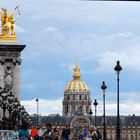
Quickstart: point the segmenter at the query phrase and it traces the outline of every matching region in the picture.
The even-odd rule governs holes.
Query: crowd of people
[[[23,124],[19,130],[16,124],[15,126],[14,124],[13,129],[9,134],[10,140],[70,140],[70,131],[69,126],[66,126],[60,133],[60,130],[56,127],[53,129],[50,123],[46,124],[46,128],[44,129],[40,127],[41,128],[38,128],[34,126],[30,129],[26,126],[28,125],[23,123]],[[80,135],[79,136],[77,140],[101,140],[101,133],[97,130],[95,126],[90,126],[90,128],[84,128]]]
[[[10,140],[69,140],[70,130],[70,129],[66,127],[60,134],[60,132],[58,128],[56,126],[53,130],[51,125],[50,123],[46,124],[46,128],[44,129],[40,127],[41,128],[38,128],[34,126],[33,125],[31,129],[28,128],[27,124],[25,124],[23,123],[21,127],[22,128],[18,128],[16,124],[15,126],[14,124],[13,129],[9,134]]]

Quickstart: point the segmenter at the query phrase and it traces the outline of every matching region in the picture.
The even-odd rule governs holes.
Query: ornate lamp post
[[[2,105],[2,98],[1,93],[3,92],[0,92],[0,108]]]
[[[2,88],[0,86],[0,107],[2,107],[2,99],[1,94],[2,92]],[[2,121],[0,121],[0,131],[2,128]]]
[[[4,89],[1,94],[2,99],[2,103],[3,115],[3,120],[5,120],[6,116],[5,118],[5,114],[7,107],[7,95],[8,95],[7,91],[4,90],[6,89]]]
[[[90,117],[91,125],[92,123],[92,115],[93,113],[91,108],[89,112]]]
[[[14,96],[11,91],[9,95],[8,93],[7,99],[8,103],[7,108],[9,112],[9,114],[8,127],[10,129],[12,129],[12,120],[11,115],[13,107]]]
[[[24,113],[26,112],[24,106],[22,106],[21,109],[21,118],[22,124],[24,121]]]
[[[105,84],[104,80],[101,86],[102,91],[103,89],[103,140],[106,140],[106,123],[105,118],[106,120],[105,111],[105,91],[107,87]]]
[[[22,108],[20,104],[18,104],[18,122],[20,127],[20,123],[21,113],[21,108]]]
[[[95,127],[96,125],[96,121],[97,111],[97,107],[98,103],[96,99],[95,100],[93,104],[95,107]]]
[[[37,105],[37,117],[36,120],[37,118],[36,122],[38,128],[38,105],[39,99],[36,99]]]
[[[13,122],[17,123],[15,122],[19,121],[17,119],[18,112],[19,100],[18,102],[17,98],[15,98],[13,103],[13,107],[12,118]]]
[[[120,72],[122,69],[121,65],[120,67],[120,63],[121,62],[117,61],[117,64],[114,69],[116,71],[117,77],[117,121],[116,126],[117,124],[116,133],[117,131],[116,140],[120,140],[120,123],[121,125],[120,120],[119,107],[119,79],[120,81],[119,76]]]
[[[11,118],[11,114],[13,107],[14,96],[11,91],[10,94],[7,96],[8,104],[9,117],[10,120]]]
[[[3,115],[2,120],[3,122],[2,123],[4,124],[2,125],[3,129],[7,129],[7,119],[5,115],[5,114],[7,107],[7,96],[8,94],[6,90],[4,89],[1,93],[2,101],[1,106],[3,110]]]

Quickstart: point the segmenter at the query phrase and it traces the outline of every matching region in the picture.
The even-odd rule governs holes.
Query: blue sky
[[[140,3],[136,2],[97,2],[93,1],[63,0],[29,0],[19,0],[15,1],[7,0],[1,0],[0,7],[6,7],[10,12],[16,5],[20,5],[20,11],[21,15],[16,24],[17,26],[17,32],[18,40],[23,44],[28,45],[22,53],[21,76],[21,97],[22,103],[30,113],[36,112],[36,104],[35,99],[39,97],[40,114],[44,115],[57,112],[61,114],[62,108],[62,101],[65,88],[67,84],[72,78],[74,64],[75,66],[76,57],[78,57],[78,61],[81,71],[82,78],[90,88],[92,100],[97,99],[99,103],[98,109],[98,113],[102,115],[102,92],[100,88],[103,80],[106,81],[107,87],[106,95],[107,109],[107,115],[116,115],[116,75],[114,69],[117,60],[120,60],[123,70],[120,76],[121,79],[120,84],[120,92],[121,114],[123,115],[134,114],[139,115],[140,105],[139,101],[140,91],[140,31],[139,29],[140,21],[139,17],[140,13]],[[57,108],[53,106],[57,104]]]

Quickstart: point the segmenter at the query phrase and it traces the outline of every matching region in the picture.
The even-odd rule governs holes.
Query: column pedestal
[[[21,56],[21,52],[25,47],[27,45],[22,45],[18,42],[14,41],[12,42],[0,42],[0,87],[5,88],[8,92],[12,91],[13,95],[19,99],[20,101],[20,72]]]

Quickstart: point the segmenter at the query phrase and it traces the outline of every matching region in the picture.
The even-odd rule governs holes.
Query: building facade
[[[81,79],[80,69],[78,65],[79,64],[76,64],[74,69],[73,80],[70,81],[67,85],[65,90],[64,91],[64,98],[62,102],[63,106],[62,116],[59,115],[59,114],[47,116],[39,116],[39,120],[38,124],[44,127],[46,123],[51,123],[54,129],[56,127],[60,129],[60,133],[66,126],[69,126],[71,134],[70,137],[71,140],[79,140],[79,137],[84,128],[88,127],[91,125],[95,125],[95,116],[90,116],[89,112],[91,108],[92,101],[90,97],[90,91],[88,87],[85,82]],[[134,115],[124,116],[120,116],[121,126],[121,140],[140,140],[140,116],[136,116],[133,114]],[[107,140],[116,140],[116,116],[106,116],[106,128]],[[103,137],[103,116],[98,116],[97,114],[96,121],[96,125],[98,129],[102,134]],[[37,125],[37,116],[32,116],[33,125]]]

